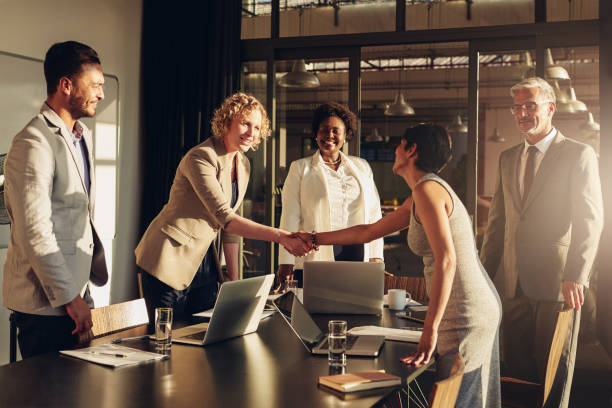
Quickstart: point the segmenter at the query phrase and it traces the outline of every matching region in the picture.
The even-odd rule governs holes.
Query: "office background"
[[[596,141],[602,159],[612,154],[612,141],[604,135],[612,126],[612,52],[605,38],[611,38],[610,5],[605,1],[529,0],[475,1],[471,18],[467,23],[465,1],[404,2],[404,23],[397,18],[400,7],[393,1],[373,1],[352,6],[339,1],[336,8],[290,7],[281,10],[276,34],[270,17],[279,10],[256,11],[254,1],[243,1],[240,70],[242,87],[258,96],[276,119],[276,136],[265,148],[250,154],[254,167],[244,214],[265,223],[277,223],[280,210],[276,202],[288,163],[308,152],[308,114],[314,105],[328,99],[340,100],[361,114],[362,144],[352,143],[347,149],[353,154],[374,154],[373,167],[384,197],[392,207],[394,198],[405,199],[406,192],[393,191],[393,179],[384,177],[390,162],[373,129],[392,142],[407,124],[424,117],[450,126],[457,114],[466,122],[479,113],[487,113],[486,120],[479,121],[480,143],[477,147],[474,127],[456,137],[468,160],[453,166],[474,178],[464,177],[467,206],[474,210],[488,194],[495,170],[493,157],[504,147],[516,142],[503,105],[507,90],[505,81],[495,87],[479,89],[468,62],[479,35],[499,48],[480,48],[480,54],[501,56],[501,62],[480,60],[480,73],[491,73],[480,82],[495,82],[494,69],[508,70],[521,64],[519,53],[527,49],[537,62],[543,63],[544,49],[550,47],[555,58],[563,60],[574,78],[595,78],[597,82],[577,81],[576,92],[590,106],[605,132]],[[114,230],[108,233],[111,281],[98,295],[100,305],[131,299],[137,294],[133,250],[146,223],[166,196],[175,169],[168,172],[181,153],[205,135],[187,132],[189,140],[177,140],[185,134],[168,134],[168,143],[177,149],[158,175],[144,161],[157,148],[146,142],[144,101],[161,104],[169,102],[163,90],[172,86],[173,74],[162,68],[192,63],[189,58],[181,62],[176,52],[188,50],[184,45],[172,51],[182,23],[193,21],[198,10],[194,5],[141,0],[59,0],[52,2],[36,0],[0,0],[0,49],[7,57],[41,60],[51,43],[73,39],[91,45],[102,57],[104,71],[117,80],[116,107],[108,110],[116,113],[115,190]],[[306,57],[308,68],[318,74],[322,84],[316,94],[274,87],[275,80],[291,70],[294,62]],[[274,270],[275,248],[245,241],[244,265],[258,261],[261,272]],[[154,10],[150,18],[160,42],[156,58],[149,59],[149,67],[142,66],[143,34],[143,12]],[[397,89],[404,93],[419,114],[412,119],[384,117],[385,105],[392,103]],[[609,188],[612,172],[610,160],[602,160],[601,166],[606,208],[606,229],[601,247],[609,246]],[[0,86],[2,117],[21,121],[36,114],[45,92],[26,115],[10,116],[11,100],[5,87]],[[0,309],[0,363],[8,362],[8,312]],[[600,286],[609,285],[612,258],[603,251],[599,258]],[[430,68],[408,65],[432,50],[450,61],[428,62]],[[416,86],[427,73],[434,75],[428,81],[450,84],[434,91]],[[364,68],[358,77],[354,68],[378,61],[388,65],[375,72]],[[548,38],[554,32],[569,32],[567,47],[563,35],[545,47],[540,38]],[[469,105],[479,91],[481,97],[489,97],[492,105],[486,107]],[[527,41],[503,27],[508,23],[521,24]],[[488,141],[495,128],[508,139],[495,144]],[[611,328],[602,328],[599,335],[608,344],[612,344]],[[440,99],[448,101],[446,106],[423,105],[423,101]],[[377,7],[365,20],[359,7]],[[461,43],[435,41],[456,34]],[[598,311],[611,317],[609,301]],[[593,37],[587,43],[575,44],[579,36]],[[215,37],[209,47],[220,47],[222,38]],[[393,31],[418,30],[414,36]],[[162,14],[164,7],[174,7],[165,18]],[[541,21],[541,30],[531,27],[534,21]],[[143,81],[160,86],[143,88]],[[542,21],[541,4],[548,12]],[[200,115],[198,129],[207,120]],[[393,50],[384,49],[385,38]],[[0,248],[0,262],[7,250]],[[364,46],[357,55],[354,46]],[[0,134],[0,140],[12,137]],[[595,62],[578,64],[577,60]],[[372,35],[359,33],[377,31]],[[0,129],[10,128],[3,123]]]

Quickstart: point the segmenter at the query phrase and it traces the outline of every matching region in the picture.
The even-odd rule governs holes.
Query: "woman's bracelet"
[[[314,250],[318,250],[318,246],[316,238],[316,231],[312,231],[310,235],[311,235],[312,247]]]

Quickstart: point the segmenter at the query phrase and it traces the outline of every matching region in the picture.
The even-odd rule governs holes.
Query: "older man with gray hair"
[[[512,87],[513,104],[510,109],[524,141],[500,154],[496,188],[489,212],[489,220],[481,252],[482,263],[495,282],[503,301],[502,338],[506,374],[527,380],[543,382],[549,350],[556,321],[557,312],[566,307],[575,309],[571,331],[565,343],[556,381],[551,392],[550,406],[567,406],[569,402],[580,320],[580,308],[584,301],[584,289],[588,284],[603,225],[603,205],[597,158],[593,148],[566,137],[551,124],[556,107],[555,93],[551,86],[541,78],[533,77],[522,81]]]

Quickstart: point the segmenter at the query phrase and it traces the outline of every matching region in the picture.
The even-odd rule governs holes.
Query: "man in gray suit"
[[[86,45],[72,41],[54,44],[47,52],[44,63],[44,71],[47,84],[47,98],[40,111],[12,141],[5,162],[5,202],[11,224],[9,245],[3,271],[3,304],[14,312],[11,317],[19,330],[18,338],[21,354],[26,357],[75,345],[79,334],[88,332],[92,325],[90,308],[94,304],[89,294],[88,282],[103,286],[108,277],[103,248],[92,222],[95,187],[91,132],[77,119],[94,116],[98,102],[102,100],[104,79],[97,53]]]
[[[541,382],[545,374],[547,354],[551,343],[557,312],[566,307],[575,308],[574,320],[566,342],[553,391],[553,406],[567,406],[572,382],[580,317],[580,311],[603,226],[602,198],[597,157],[591,147],[563,136],[551,123],[556,106],[554,89],[542,78],[529,78],[511,87],[514,100],[511,110],[517,125],[524,138],[524,142],[500,154],[496,188],[489,212],[489,220],[481,252],[482,263],[495,282],[503,300],[502,336],[506,374],[523,379]]]

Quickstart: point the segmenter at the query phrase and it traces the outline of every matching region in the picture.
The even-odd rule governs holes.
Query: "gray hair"
[[[531,77],[525,79],[511,87],[510,92],[513,97],[519,90],[531,88],[540,88],[540,99],[547,101],[556,102],[556,98],[554,90],[550,84],[545,80],[539,77]]]

